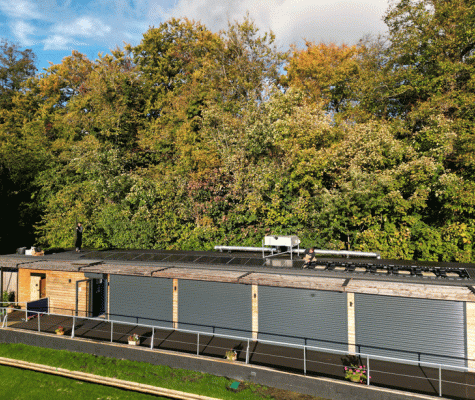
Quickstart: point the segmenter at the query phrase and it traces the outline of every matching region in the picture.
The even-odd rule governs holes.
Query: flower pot
[[[350,376],[350,380],[353,382],[360,382],[361,378],[359,374],[355,375]]]
[[[64,335],[64,331],[57,331],[56,334],[59,335]]]
[[[133,345],[135,346],[140,344],[140,342],[138,341],[129,340],[128,343],[129,345]]]

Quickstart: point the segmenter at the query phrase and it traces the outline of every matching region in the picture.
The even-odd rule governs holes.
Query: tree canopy
[[[468,0],[402,0],[392,3],[384,16],[388,29],[387,37],[365,37],[355,45],[306,42],[305,49],[293,48],[287,54],[278,50],[273,32],[261,32],[248,16],[215,33],[199,22],[175,18],[148,29],[137,46],[128,45],[92,60],[77,51],[36,76],[33,53],[3,42],[1,49],[0,180],[10,217],[2,221],[2,227],[17,225],[17,234],[7,241],[8,228],[0,232],[0,246],[8,251],[24,237],[46,247],[72,247],[74,223],[79,220],[85,224],[85,247],[210,249],[217,244],[259,245],[264,234],[298,234],[306,247],[379,251],[383,257],[404,259],[474,261],[472,252],[475,235],[474,80],[474,8]]]

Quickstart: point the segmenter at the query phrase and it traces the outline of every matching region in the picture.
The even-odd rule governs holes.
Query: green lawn
[[[284,400],[293,399],[298,400],[317,399],[312,397],[275,389],[263,387],[259,385],[244,382],[240,384],[241,391],[234,393],[227,389],[233,381],[224,377],[219,377],[208,374],[146,363],[133,361],[123,360],[61,350],[54,350],[20,344],[0,344],[0,356],[15,359],[56,367],[142,383],[165,388],[203,395],[216,398],[233,400],[237,399],[256,400]],[[63,400],[66,391],[73,393],[79,387],[92,387],[86,390],[97,390],[94,395],[82,398],[109,399],[130,398],[131,392],[114,389],[119,393],[125,393],[125,397],[113,397],[120,394],[107,394],[113,389],[98,385],[82,383],[72,380],[31,372],[33,375],[44,378],[35,378],[34,382],[41,380],[43,387],[38,382],[31,385],[28,381],[29,391],[38,388],[33,394],[40,393],[46,387],[51,386],[59,393],[63,393]],[[13,397],[4,397],[9,393],[1,392],[0,399],[35,399],[36,397],[22,397],[24,392],[22,388],[23,383],[30,379],[20,377],[10,389],[15,388],[18,392],[14,392]],[[54,379],[60,379],[65,381],[65,385],[59,386],[47,382]],[[7,367],[1,367],[9,371],[14,370],[19,371],[15,377],[27,372]],[[138,397],[139,398],[158,398],[152,396]],[[57,397],[43,396],[40,397],[52,399]],[[3,381],[10,381],[10,379],[1,379],[3,387]],[[1,377],[9,376],[2,373]],[[101,393],[106,393],[103,398]]]
[[[14,368],[0,365],[0,398],[3,400],[63,400],[67,399],[76,400],[98,399],[111,400],[155,400],[159,399],[166,400],[165,398],[113,388],[75,380],[53,375],[43,374],[38,372]]]

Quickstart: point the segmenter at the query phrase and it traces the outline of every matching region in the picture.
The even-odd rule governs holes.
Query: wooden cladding
[[[43,297],[49,297],[50,312],[58,314],[72,315],[72,310],[76,309],[76,281],[85,279],[84,273],[74,272],[40,270],[24,269],[20,268],[18,272],[19,286],[18,302],[25,303],[34,300],[36,293],[32,288],[32,283],[36,291],[36,282],[38,285],[38,298]],[[89,304],[87,282],[82,282],[79,284],[78,299],[78,311],[87,311]],[[43,283],[41,283],[42,277],[44,277]],[[40,292],[43,286],[43,293]],[[24,308],[24,303],[21,307]]]

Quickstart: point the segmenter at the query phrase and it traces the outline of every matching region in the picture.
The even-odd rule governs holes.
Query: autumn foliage
[[[364,38],[357,45],[310,43],[284,54],[277,49],[272,32],[261,33],[249,18],[230,24],[226,31],[215,33],[197,21],[172,19],[146,31],[140,45],[116,49],[93,60],[76,51],[57,65],[35,75],[33,57],[3,43],[2,52],[12,54],[8,64],[2,61],[2,76],[15,76],[14,81],[1,80],[0,143],[0,182],[7,209],[2,218],[0,245],[5,252],[25,244],[25,238],[47,247],[71,247],[76,219],[85,224],[85,247],[188,249],[210,249],[217,244],[259,245],[265,234],[298,234],[304,246],[381,252],[383,257],[408,259],[474,261],[475,211],[474,102],[475,98],[474,11],[468,0],[402,0],[387,10],[388,37]]]

